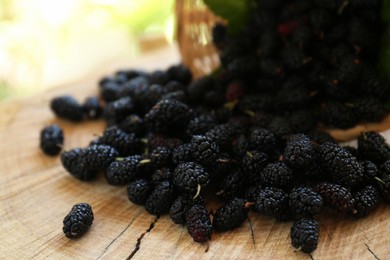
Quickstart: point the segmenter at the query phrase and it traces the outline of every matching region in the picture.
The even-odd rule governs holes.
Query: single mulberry
[[[157,215],[161,215],[169,212],[170,207],[173,202],[175,194],[175,190],[174,187],[170,181],[163,181],[157,185],[148,198],[145,203],[145,208],[150,214]]]
[[[122,120],[134,112],[134,107],[135,107],[133,99],[130,97],[123,97],[121,98],[116,100],[108,103],[107,104],[104,109],[103,112],[104,117],[107,119],[118,121]]]
[[[385,138],[380,134],[371,130],[370,132],[362,132],[358,138],[358,147],[359,153],[362,157],[372,161],[379,164],[384,162],[390,159],[390,147],[387,143]]]
[[[206,208],[202,205],[195,204],[187,210],[186,215],[186,223],[188,232],[195,242],[199,242],[200,243],[208,241],[211,239],[212,231],[212,226],[210,218]]]
[[[152,187],[148,180],[142,179],[137,179],[137,180],[130,182],[127,186],[127,196],[130,201],[136,204],[143,205],[145,204],[149,196],[152,191]]]
[[[110,164],[107,168],[105,174],[106,179],[109,185],[126,185],[137,177],[142,175],[143,171],[142,164],[147,164],[151,161],[147,159],[142,161],[142,157],[138,155],[135,155],[122,158],[118,158],[112,162]]]
[[[98,98],[96,97],[88,97],[83,104],[83,110],[88,119],[95,119],[99,118],[102,114],[103,109]]]
[[[259,191],[254,206],[255,211],[262,214],[273,217],[279,221],[286,221],[292,218],[291,217],[289,207],[289,198],[287,193],[280,189],[272,187],[267,187]]]
[[[40,133],[40,147],[44,153],[51,156],[55,156],[59,154],[62,148],[64,140],[63,132],[60,126],[56,125],[57,124],[52,124],[42,129]]]
[[[192,162],[188,162],[186,163],[182,163],[177,166],[174,172],[173,183],[181,190],[193,196],[199,195],[200,189],[208,185],[210,181],[209,175],[203,167],[196,163]]]
[[[186,127],[192,116],[191,109],[185,104],[179,101],[172,99],[166,99],[160,101],[155,105],[152,108],[145,116],[145,120],[150,127],[150,129],[158,133],[165,133],[170,134],[172,131],[177,132],[184,131]]]
[[[291,244],[296,248],[300,249],[306,253],[311,253],[317,248],[319,236],[319,224],[316,220],[312,219],[308,219],[304,218],[294,222],[290,232]]]
[[[307,168],[314,159],[315,155],[312,145],[309,138],[303,134],[295,134],[297,135],[292,135],[288,138],[285,150],[284,151],[284,158],[288,165],[294,169],[300,170]]]
[[[276,139],[273,133],[270,131],[266,129],[261,128],[257,128],[251,131],[249,138],[249,146],[253,149],[259,151],[266,152],[266,153],[273,149],[276,143]]]
[[[380,193],[376,187],[374,186],[366,186],[361,190],[355,193],[353,197],[354,199],[354,210],[353,212],[354,216],[358,217],[359,218],[364,217],[368,215],[378,207],[380,202]]]
[[[353,197],[350,191],[349,191],[344,187],[340,185],[336,184],[323,182],[317,185],[314,190],[320,194],[323,199],[324,205],[336,210],[340,212],[351,212],[353,209],[353,201],[354,203]]]
[[[196,135],[192,137],[191,142],[191,146],[193,151],[193,155],[196,162],[200,163],[201,165],[206,166],[216,161],[216,160],[219,156],[219,148],[215,141],[208,137],[200,135]]]
[[[216,211],[213,218],[213,228],[218,231],[223,231],[232,230],[240,226],[244,222],[247,217],[251,203],[247,203],[245,199],[235,198],[230,201]]]
[[[321,212],[323,201],[321,195],[316,192],[310,187],[301,186],[293,189],[290,193],[289,198],[289,204],[291,209],[295,214],[296,216],[307,217],[311,217],[316,215]]]
[[[58,117],[66,119],[72,121],[77,122],[82,121],[83,117],[84,117],[83,108],[82,106],[76,99],[69,95],[63,95],[65,96],[60,96],[52,99],[50,105],[50,106],[52,110]]]
[[[71,211],[66,215],[63,221],[63,231],[66,237],[71,239],[75,239],[80,237],[87,232],[91,225],[94,219],[94,215],[92,209],[90,205],[86,203],[78,203],[72,207]]]
[[[286,163],[282,161],[280,161],[273,163],[269,163],[262,171],[260,175],[260,183],[265,186],[268,187],[286,188],[291,186],[293,179],[293,171]]]
[[[363,170],[361,166],[358,162],[356,158],[352,156],[349,152],[341,147],[337,144],[329,143],[324,143],[318,147],[318,157],[323,168],[332,176],[332,180],[337,183],[348,187],[352,187],[358,185],[362,181],[363,177]]]
[[[140,141],[133,132],[129,134],[125,132],[118,127],[114,126],[108,128],[104,131],[102,136],[98,139],[98,143],[110,145],[118,150],[122,156],[127,156],[136,154],[140,152],[142,145],[141,141]]]

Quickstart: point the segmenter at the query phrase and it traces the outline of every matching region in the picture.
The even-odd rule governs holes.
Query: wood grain
[[[103,72],[94,78],[77,84],[48,91],[27,100],[7,102],[0,105],[2,113],[0,123],[0,231],[0,259],[125,259],[134,251],[139,237],[144,234],[138,251],[134,253],[134,259],[277,259],[311,259],[308,255],[296,251],[290,246],[289,231],[291,223],[277,223],[272,219],[250,213],[253,232],[252,238],[250,223],[246,222],[234,232],[222,233],[214,233],[207,254],[204,244],[194,243],[182,226],[174,224],[166,215],[157,220],[141,207],[134,205],[127,200],[125,187],[113,187],[106,184],[102,176],[90,183],[81,182],[71,177],[61,166],[58,157],[50,158],[42,154],[38,146],[39,131],[47,124],[55,122],[63,127],[65,134],[65,149],[87,145],[95,133],[100,133],[104,128],[103,122],[87,122],[77,125],[54,118],[48,107],[48,100],[55,95],[70,93],[80,99],[96,94],[96,81]],[[323,216],[321,220],[321,232],[319,248],[311,255],[315,259],[390,259],[390,206],[383,205],[370,217],[360,220],[329,216]],[[96,217],[91,228],[83,238],[74,241],[66,239],[62,232],[62,220],[74,203],[87,202],[92,205]],[[167,50],[162,54],[153,54],[154,59],[159,59],[158,65],[164,66],[178,60],[177,52]],[[154,220],[154,227],[145,234]],[[111,72],[108,67],[106,73]]]

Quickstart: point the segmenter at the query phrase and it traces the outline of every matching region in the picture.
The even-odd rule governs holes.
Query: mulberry
[[[82,121],[83,117],[84,117],[83,108],[81,104],[75,99],[71,96],[67,95],[63,95],[65,96],[60,96],[52,99],[50,105],[50,106],[52,110],[58,117],[66,119],[72,121],[77,122]]]
[[[91,225],[94,219],[94,215],[92,209],[90,205],[86,203],[78,203],[72,207],[71,211],[66,215],[63,221],[63,231],[66,237],[71,239],[75,239],[80,237],[87,232]]]
[[[132,202],[136,204],[143,205],[145,204],[152,190],[152,188],[150,184],[147,180],[143,179],[139,179],[129,183],[127,186],[127,193],[128,199]]]
[[[345,186],[352,187],[358,185],[362,181],[363,177],[363,170],[360,164],[358,163],[356,158],[351,155],[348,151],[336,144],[328,143],[324,143],[318,147],[318,152],[320,163],[325,170],[332,176],[333,181],[337,183]]]
[[[363,132],[358,138],[358,148],[359,154],[363,157],[376,163],[382,163],[390,159],[390,147],[387,143],[384,137],[380,134],[376,132],[371,131],[369,132]]]
[[[191,144],[195,161],[199,163],[204,166],[210,165],[212,163],[216,161],[216,160],[219,156],[219,148],[217,144],[210,138],[205,136],[197,135],[196,135],[192,137]]]
[[[210,218],[206,208],[202,205],[195,204],[187,210],[186,215],[186,223],[188,232],[195,242],[199,242],[200,243],[205,242],[211,239],[212,230],[212,226]]]
[[[285,150],[284,151],[284,156],[287,163],[290,166],[294,169],[306,169],[313,160],[315,155],[310,140],[306,135],[302,134],[295,134],[297,135],[292,135],[288,138]]]
[[[56,124],[52,124],[42,129],[40,133],[40,147],[44,153],[51,156],[55,156],[59,154],[62,148],[64,140],[63,132],[61,128],[57,125]]]
[[[300,248],[303,252],[308,253],[312,252],[317,248],[319,236],[319,224],[316,220],[312,219],[301,219],[294,222],[290,232],[291,241],[292,245],[296,248]]]
[[[351,193],[345,188],[337,184],[328,183],[324,182],[317,185],[314,190],[320,194],[323,199],[324,205],[334,209],[341,212],[351,212],[353,209],[353,203],[354,201]]]
[[[209,174],[205,170],[202,166],[193,162],[189,162],[187,163],[183,163],[178,165],[175,170],[173,178],[173,183],[181,190],[193,196],[198,196],[200,189],[208,185],[210,180]]]
[[[175,194],[174,186],[172,185],[170,181],[163,181],[157,185],[148,198],[145,203],[145,208],[150,214],[157,215],[165,214],[165,213],[169,212],[170,207],[173,202]]]
[[[368,215],[378,207],[380,202],[380,194],[378,190],[378,189],[373,186],[366,186],[361,190],[354,194],[353,199],[354,197],[354,209],[353,214],[357,217],[359,218],[364,217]]]
[[[290,198],[289,203],[291,209],[297,216],[306,217],[311,217],[317,215],[321,210],[323,201],[321,195],[316,192],[311,188],[303,186],[292,189],[289,198]]]
[[[247,217],[250,205],[250,203],[248,203],[243,199],[235,198],[216,211],[213,218],[213,228],[218,231],[223,231],[232,230],[240,226],[244,222]]]

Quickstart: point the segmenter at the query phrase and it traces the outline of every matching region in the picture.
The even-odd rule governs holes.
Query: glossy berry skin
[[[317,185],[314,190],[320,194],[323,199],[324,205],[329,207],[337,211],[342,212],[351,212],[353,209],[353,202],[354,202],[352,194],[345,188],[340,185],[331,183],[324,182]]]
[[[359,154],[363,157],[376,163],[383,163],[390,159],[390,147],[387,143],[384,137],[380,134],[376,132],[371,131],[369,132],[365,132],[361,134],[358,138],[358,146]]]
[[[130,182],[127,186],[127,195],[129,200],[135,204],[144,205],[150,194],[152,190],[152,187],[148,181],[144,179],[137,179],[137,180]]]
[[[319,224],[316,220],[312,219],[308,219],[304,218],[294,222],[290,232],[291,243],[295,248],[299,248],[306,253],[310,253],[314,251],[317,247],[319,236]]]
[[[83,121],[82,120],[84,116],[83,109],[83,108],[79,102],[71,96],[69,95],[63,95],[65,96],[60,96],[52,99],[50,105],[50,106],[52,110],[58,117],[69,120],[75,122]]]
[[[246,200],[237,198],[235,198],[227,203],[216,211],[213,218],[213,228],[218,231],[223,231],[232,230],[240,226],[244,222],[248,215],[249,207],[246,207]]]
[[[208,185],[210,179],[209,175],[203,167],[196,163],[192,162],[182,163],[177,166],[174,172],[173,183],[181,190],[191,195],[195,195],[197,191],[199,184],[202,188]]]
[[[354,210],[353,212],[354,216],[358,217],[359,218],[364,217],[368,215],[378,207],[380,202],[380,193],[378,189],[374,186],[366,186],[361,190],[355,193],[353,197],[354,199]]]
[[[312,188],[302,186],[293,189],[288,197],[290,198],[289,203],[291,209],[295,214],[297,216],[302,216],[309,217],[317,215],[321,211],[323,202],[321,195],[314,191]]]
[[[44,153],[51,156],[55,156],[59,154],[62,148],[64,140],[63,132],[61,128],[57,125],[56,124],[52,124],[42,129],[40,133],[40,147]]]
[[[169,210],[174,199],[175,193],[174,187],[170,181],[163,181],[157,185],[148,198],[145,203],[145,208],[148,212],[149,213],[153,215],[161,215],[169,212]]]
[[[361,166],[355,157],[351,155],[348,151],[344,149],[337,144],[329,143],[324,143],[318,147],[318,158],[322,167],[332,176],[332,180],[336,183],[340,184],[347,187],[352,187],[358,185],[362,181],[363,177],[363,170]]]
[[[199,242],[200,243],[205,242],[211,239],[212,229],[212,224],[208,213],[205,207],[201,205],[196,204],[187,210],[186,215],[186,223],[188,232],[195,242]]]
[[[70,239],[75,239],[81,237],[91,226],[94,219],[94,215],[92,209],[90,205],[86,203],[78,203],[72,207],[71,211],[66,215],[63,221],[63,231],[66,237]]]

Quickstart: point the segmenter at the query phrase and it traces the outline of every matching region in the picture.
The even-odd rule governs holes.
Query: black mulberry
[[[84,116],[83,109],[82,105],[75,99],[72,96],[66,95],[58,97],[52,99],[50,105],[50,106],[52,110],[58,117],[70,120],[71,121],[78,122],[82,120]]]
[[[75,239],[81,237],[91,226],[94,219],[94,215],[92,209],[90,205],[86,203],[78,203],[72,207],[71,211],[66,215],[63,221],[63,231],[66,237],[71,239]]]
[[[317,247],[319,236],[319,224],[316,220],[312,219],[301,219],[294,222],[290,232],[291,242],[294,247],[300,249],[306,253],[310,253],[314,251]]]
[[[291,209],[297,216],[306,217],[311,217],[317,215],[321,210],[323,201],[321,195],[316,192],[310,187],[301,186],[293,189],[290,194],[289,199],[290,197],[289,204]]]
[[[196,204],[186,211],[186,223],[188,232],[195,242],[199,242],[200,243],[205,242],[211,239],[212,230],[212,226],[209,214],[204,206]]]
[[[247,217],[249,211],[250,203],[248,203],[243,199],[235,198],[230,201],[222,207],[217,210],[214,215],[213,220],[213,228],[218,231],[223,231],[232,230],[240,226],[244,222]]]
[[[40,147],[45,154],[52,156],[58,155],[60,152],[62,148],[64,140],[63,132],[61,128],[57,125],[56,124],[52,124],[42,129],[40,133]]]

